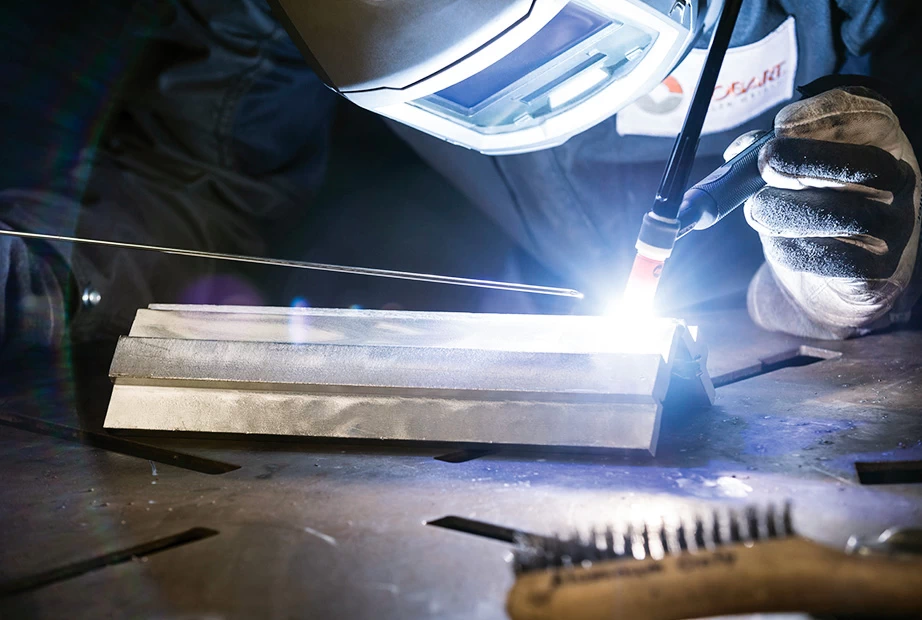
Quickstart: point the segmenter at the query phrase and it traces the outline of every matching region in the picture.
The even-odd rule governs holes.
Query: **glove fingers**
[[[764,236],[796,238],[813,237],[863,237],[868,249],[875,252],[889,251],[899,255],[912,233],[915,215],[904,201],[896,201],[890,206],[853,192],[815,189],[794,190],[765,187],[745,204],[745,214],[751,226]]]
[[[860,246],[841,239],[827,238],[803,238],[763,237],[763,247],[766,258],[770,263],[784,267],[793,271],[810,273],[827,278],[843,278],[864,280],[885,279],[893,275],[900,260],[900,252],[891,252],[883,254],[875,254]]]
[[[898,159],[902,159],[905,152],[904,140],[899,121],[890,107],[879,99],[863,96],[859,93],[838,89],[833,89],[811,98],[790,104],[780,111],[775,120],[775,131],[777,136],[805,138],[842,143],[875,145],[887,151]]]
[[[856,185],[891,192],[905,182],[906,171],[890,153],[876,146],[830,142],[799,138],[775,138],[763,147],[760,156],[760,167],[764,175],[767,168],[794,183],[794,187],[801,185],[837,186]],[[766,178],[767,183],[773,184],[773,178]],[[790,182],[779,185],[790,187]]]

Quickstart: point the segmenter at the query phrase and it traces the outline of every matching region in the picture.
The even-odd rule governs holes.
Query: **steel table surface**
[[[134,441],[164,449],[153,457],[132,443],[78,442],[51,435],[33,419],[99,431],[107,397],[105,350],[76,385],[67,364],[37,372],[26,363],[5,372],[9,389],[0,404],[0,454],[4,480],[0,492],[0,585],[199,527],[218,531],[215,535],[132,560],[81,572],[0,600],[0,617],[112,616],[237,618],[241,617],[504,618],[504,597],[513,580],[504,543],[424,525],[429,521],[451,514],[541,533],[564,532],[643,511],[656,512],[699,502],[746,503],[793,499],[795,527],[805,535],[841,547],[850,534],[875,535],[889,526],[922,525],[922,484],[860,484],[854,462],[922,460],[922,331],[894,331],[847,342],[808,341],[758,330],[740,310],[709,313],[695,319],[710,350],[709,368],[714,377],[758,366],[760,361],[809,344],[832,358],[804,366],[783,368],[722,386],[711,410],[667,412],[656,457],[633,453],[577,454],[491,454],[458,463],[434,459],[452,450],[443,446],[362,444],[175,437],[130,437]],[[225,473],[206,473],[184,453],[239,467]]]

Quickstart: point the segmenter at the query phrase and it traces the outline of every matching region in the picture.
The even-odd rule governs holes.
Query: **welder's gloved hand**
[[[766,262],[750,283],[748,298],[749,313],[760,327],[809,337],[839,339],[857,335],[908,318],[909,311],[918,297],[920,269],[915,269],[919,239],[920,171],[913,150],[890,106],[877,94],[862,86],[832,90],[785,107],[775,118],[776,137],[761,149],[759,165],[767,186],[746,202],[744,210],[748,222],[761,236]]]
[[[36,347],[52,347],[61,343],[65,329],[65,291],[68,273],[63,261],[48,248],[40,243],[28,243],[19,238],[0,236],[0,362],[11,359],[24,350]],[[10,228],[0,221],[0,228]]]

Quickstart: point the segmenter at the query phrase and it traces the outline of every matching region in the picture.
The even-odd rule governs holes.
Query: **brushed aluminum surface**
[[[654,452],[663,404],[672,390],[687,405],[708,405],[714,394],[705,370],[706,353],[682,322],[665,318],[625,327],[603,317],[475,314],[318,309],[193,306],[154,306],[140,311],[129,336],[120,341],[109,373],[115,384],[106,419],[106,428],[136,431],[180,431],[447,442],[645,449]]]

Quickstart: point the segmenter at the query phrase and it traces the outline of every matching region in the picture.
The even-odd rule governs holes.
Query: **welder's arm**
[[[760,169],[767,186],[749,200],[744,207],[747,221],[761,236],[766,262],[751,282],[748,297],[750,313],[757,324],[767,329],[820,338],[846,338],[904,319],[919,295],[922,270],[916,268],[920,229],[920,170],[911,146],[890,106],[877,94],[860,86],[833,90],[786,107],[775,117],[776,138],[764,147],[760,155]]]

